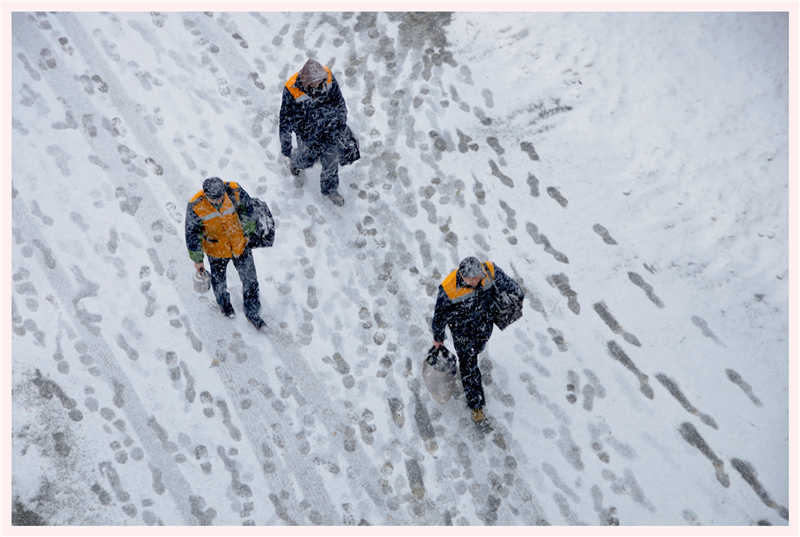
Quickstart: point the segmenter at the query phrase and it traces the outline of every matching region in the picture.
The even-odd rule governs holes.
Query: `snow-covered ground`
[[[642,525],[788,524],[788,16],[774,13],[679,14],[291,13],[16,13],[13,17],[13,275],[13,491],[16,522],[53,524],[376,525]],[[494,433],[477,434],[462,396],[438,406],[420,380],[437,285],[468,254],[491,260],[525,285],[526,316],[504,332],[497,331],[480,361]],[[279,224],[275,248],[255,251],[267,331],[257,333],[242,316],[241,286],[231,266],[229,282],[237,319],[221,317],[210,293],[195,294],[183,234],[185,204],[210,174],[233,180],[269,203]],[[282,84],[310,55],[333,68],[349,107],[349,124],[360,137],[362,160],[339,171],[346,207],[339,209],[319,195],[318,165],[296,184],[279,153],[277,118]]]

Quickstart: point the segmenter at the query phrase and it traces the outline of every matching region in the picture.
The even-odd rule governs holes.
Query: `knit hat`
[[[327,80],[328,74],[324,67],[320,63],[313,59],[309,59],[300,70],[299,74],[299,78],[302,85],[307,88],[315,86],[321,82]]]
[[[225,192],[225,184],[220,178],[216,177],[210,177],[205,179],[203,183],[203,190],[206,196],[206,197],[215,199],[222,197]]]
[[[462,278],[466,278],[481,277],[485,276],[482,263],[474,255],[463,259],[459,265],[458,271]]]

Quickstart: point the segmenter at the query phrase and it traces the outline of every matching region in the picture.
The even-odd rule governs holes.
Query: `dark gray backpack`
[[[516,291],[500,291],[495,284],[492,289],[492,297],[491,314],[493,323],[501,330],[503,330],[523,316],[523,307],[524,293],[517,282],[514,282]],[[484,269],[488,275],[490,272],[488,266],[484,263]]]
[[[270,209],[263,200],[253,197],[251,199],[253,207],[253,218],[256,223],[256,230],[249,238],[248,247],[254,248],[271,247],[274,242],[276,225]]]
[[[499,291],[495,287],[493,301],[493,323],[502,330],[523,316],[522,308],[523,304],[523,297],[512,293]]]
[[[360,153],[358,141],[349,126],[345,126],[345,129],[341,132],[337,138],[337,142],[339,154],[339,163],[342,167],[348,165],[360,159]]]

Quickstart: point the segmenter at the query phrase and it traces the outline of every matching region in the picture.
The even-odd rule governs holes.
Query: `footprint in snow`
[[[43,70],[54,69],[57,65],[52,53],[49,48],[45,48],[40,51],[41,60],[39,63],[39,67]]]

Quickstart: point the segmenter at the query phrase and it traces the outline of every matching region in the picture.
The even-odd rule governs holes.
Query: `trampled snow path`
[[[492,14],[18,13],[13,16],[13,460],[16,520],[60,524],[786,524],[788,499],[787,354],[787,18],[773,14],[668,15]],[[506,332],[496,332],[481,363],[494,432],[483,438],[472,429],[462,396],[439,407],[428,395],[419,377],[437,284],[463,257],[474,254],[490,259],[525,284],[526,316]],[[276,247],[255,252],[267,332],[257,334],[240,315],[232,322],[219,316],[211,296],[194,294],[183,237],[184,204],[209,174],[237,181],[269,203],[279,223]],[[294,181],[279,156],[277,115],[282,84],[310,53],[333,68],[349,106],[349,124],[361,137],[362,161],[339,171],[346,207],[335,209],[318,192],[318,166]],[[231,296],[241,312],[241,286],[230,276]]]

